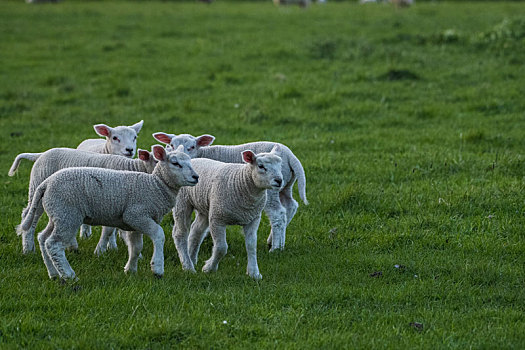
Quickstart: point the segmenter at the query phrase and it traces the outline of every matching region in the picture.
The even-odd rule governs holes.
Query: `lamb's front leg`
[[[206,272],[206,273],[216,271],[218,268],[219,261],[226,255],[228,247],[226,240],[226,228],[225,226],[210,222],[210,232],[213,239],[213,244],[212,255],[206,262],[201,271]]]
[[[182,206],[181,200],[173,210],[174,225],[172,232],[172,237],[174,241],[183,270],[192,272],[196,272],[194,265],[189,255],[188,246],[188,238],[191,219],[192,208],[188,206]]]
[[[257,262],[257,232],[261,218],[261,215],[249,224],[244,226],[243,227],[245,238],[245,243],[247,254],[248,263],[247,264],[247,274],[251,277],[255,279],[262,279],[262,275],[260,274]]]

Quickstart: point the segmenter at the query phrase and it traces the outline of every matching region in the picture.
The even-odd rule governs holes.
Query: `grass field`
[[[311,349],[327,348],[521,349],[525,348],[525,131],[525,4],[517,2],[423,3],[403,11],[384,5],[360,6],[352,2],[315,5],[307,9],[274,7],[271,2],[248,3],[106,2],[76,2],[31,6],[20,1],[0,2],[0,159],[2,195],[0,199],[0,348],[139,348],[278,348]],[[128,255],[123,247],[98,258],[93,256],[99,230],[91,239],[79,241],[79,252],[67,255],[80,280],[72,286],[49,280],[40,253],[22,256],[20,240],[13,230],[27,201],[27,186],[31,164],[24,162],[13,179],[6,175],[15,155],[22,152],[36,152],[59,146],[76,147],[83,139],[95,137],[92,124],[126,125],[146,120],[137,145],[148,149],[154,142],[151,132],[214,134],[218,145],[265,139],[286,143],[301,160],[306,171],[309,206],[301,205],[288,230],[285,251],[268,254],[265,243],[270,227],[265,216],[259,229],[258,263],[264,279],[258,283],[245,276],[246,258],[243,236],[238,228],[228,229],[229,252],[214,275],[183,273],[170,236],[172,220],[164,218],[166,275],[157,281],[148,268],[153,246],[147,238],[137,275],[126,276],[122,270]],[[211,252],[209,239],[202,248],[199,267]]]

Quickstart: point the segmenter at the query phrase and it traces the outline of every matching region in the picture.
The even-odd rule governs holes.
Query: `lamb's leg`
[[[188,239],[192,210],[191,206],[184,204],[179,201],[173,211],[174,224],[172,232],[172,236],[182,265],[182,269],[196,273],[194,265],[188,253]]]
[[[117,229],[115,228],[114,227],[111,233],[110,232],[109,240],[107,245],[107,249],[110,250],[116,250],[118,249],[116,240],[117,234],[116,236]]]
[[[128,254],[129,256],[128,261],[124,269],[125,273],[130,272],[137,273],[137,268],[139,257],[143,247],[143,235],[137,232],[131,231],[126,231],[121,234],[126,237],[124,239],[128,248]]]
[[[293,198],[292,193],[292,187],[290,186],[291,187],[286,186],[279,194],[280,201],[286,210],[286,217],[287,219],[286,226],[288,226],[295,215],[299,206],[297,201]]]
[[[260,274],[257,262],[257,232],[261,218],[260,216],[249,224],[244,226],[243,227],[245,238],[245,243],[247,254],[247,261],[248,259],[247,268],[247,274],[251,277],[255,279],[262,279],[262,275]]]
[[[99,256],[103,254],[106,250],[106,249],[110,249],[110,244],[109,242],[111,238],[111,235],[114,234],[115,229],[116,228],[103,226],[102,229],[101,236],[94,252],[94,254]],[[115,245],[116,247],[116,242]]]
[[[286,216],[286,211],[285,207],[281,204],[279,196],[279,192],[275,190],[267,190],[267,202],[264,210],[269,218],[271,226],[271,232],[267,240],[268,245],[270,249],[270,252],[274,251],[278,249],[280,250],[284,249],[285,242],[286,228],[287,219]]]
[[[194,266],[196,266],[198,258],[198,254],[202,243],[208,232],[208,227],[209,225],[208,218],[204,215],[197,212],[195,219],[191,225],[190,232],[188,240],[189,250],[190,257],[192,261]]]
[[[155,276],[162,277],[164,273],[164,255],[163,250],[165,239],[164,232],[161,226],[156,223],[155,221],[150,218],[144,217],[143,210],[140,209],[134,210],[124,213],[123,218],[125,223],[136,231],[146,235],[153,241],[153,255],[150,263],[151,269]]]
[[[41,252],[42,257],[48,272],[49,277],[52,279],[58,277],[59,275],[58,271],[56,270],[50,257],[47,253],[45,246],[45,241],[48,239],[52,232],[54,227],[52,220],[49,220],[48,224],[44,230],[40,232],[37,236]]]
[[[34,236],[38,220],[34,219],[32,224],[30,228],[26,231],[22,233],[22,239],[23,253],[26,254],[35,251]],[[44,210],[42,206],[38,206],[35,210],[34,218],[40,218],[43,214]],[[24,209],[23,217],[24,219],[28,211]]]
[[[84,224],[81,225],[80,233],[80,237],[84,239],[85,239],[89,238],[92,234],[92,230],[90,225]]]
[[[74,236],[80,224],[72,224],[76,220],[69,221],[55,220],[57,219],[49,218],[54,221],[54,228],[50,236],[46,239],[44,244],[47,253],[50,257],[56,270],[62,279],[73,279],[77,276],[71,267],[65,255],[65,248],[67,244],[63,242],[70,242],[70,236]]]
[[[210,222],[210,232],[213,239],[213,246],[212,255],[206,262],[201,271],[206,272],[206,273],[216,271],[218,268],[219,261],[226,255],[228,246],[226,240],[226,227],[212,222]]]

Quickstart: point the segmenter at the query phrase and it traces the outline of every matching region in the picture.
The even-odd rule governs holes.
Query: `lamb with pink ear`
[[[183,144],[184,151],[193,158],[206,158],[228,163],[243,163],[242,152],[246,150],[251,150],[256,153],[270,152],[274,146],[279,146],[281,150],[283,185],[280,190],[271,189],[267,191],[267,203],[264,210],[270,221],[271,229],[267,242],[270,251],[283,250],[285,245],[286,231],[299,206],[297,202],[292,195],[292,189],[297,180],[299,196],[305,204],[309,204],[306,197],[306,183],[305,172],[300,161],[288,147],[280,143],[263,141],[247,143],[238,145],[222,145],[210,146],[216,137],[209,135],[204,135],[196,137],[186,134],[177,135],[158,132],[153,134],[154,138],[163,143],[167,144],[166,149],[174,149]]]
[[[24,153],[17,156],[10,170],[10,176],[13,176],[17,169],[21,158],[27,159],[28,154],[32,155],[35,162],[31,171],[29,183],[28,204],[22,213],[22,219],[24,219],[28,210],[32,203],[33,195],[39,185],[46,179],[53,174],[62,169],[74,167],[95,167],[120,170],[152,173],[157,162],[149,151],[139,150],[139,159],[131,159],[121,156],[101,154],[74,149],[66,148],[54,148],[41,153]],[[18,231],[22,238],[23,253],[28,253],[34,251],[34,232],[36,227],[32,227],[25,231]],[[73,240],[72,246],[76,246],[76,240]]]
[[[97,124],[93,126],[94,129],[97,134],[106,139],[89,139],[85,140],[78,145],[76,149],[103,154],[112,154],[132,158],[135,154],[136,148],[137,136],[143,125],[143,119],[141,121],[130,126],[124,126],[110,127],[104,124]],[[117,249],[115,229],[111,229],[110,238],[108,245],[108,249]],[[88,225],[82,225],[80,231],[80,236],[83,238],[87,238],[91,236],[91,227]],[[109,233],[109,227],[105,230]]]
[[[281,169],[280,147],[276,146],[268,153],[262,153],[256,154],[250,150],[239,153],[243,160],[244,164],[225,163],[209,159],[202,158],[192,159],[192,166],[199,175],[199,183],[194,187],[185,187],[181,189],[175,208],[173,209],[174,225],[172,234],[183,269],[194,272],[200,246],[209,229],[213,240],[213,249],[212,256],[206,262],[201,270],[208,272],[216,271],[220,260],[227,253],[226,226],[233,225],[239,225],[243,227],[248,261],[246,273],[255,280],[263,278],[258,269],[256,252],[258,227],[261,219],[261,215],[266,203],[266,194],[268,189],[280,190],[283,184]],[[195,221],[191,223],[192,211],[196,212]]]
[[[151,271],[157,276],[162,276],[164,272],[164,262],[163,247],[165,239],[160,223],[165,214],[176,205],[178,191],[184,186],[195,186],[198,182],[199,177],[192,166],[190,157],[180,149],[167,153],[162,146],[157,145],[152,148],[153,155],[158,162],[152,174],[96,168],[68,168],[56,172],[39,185],[34,194],[31,205],[19,229],[26,230],[35,225],[40,218],[38,208],[43,207],[49,218],[48,226],[38,236],[42,256],[50,278],[75,279],[76,275],[65,256],[65,249],[75,237],[76,232],[82,223],[115,227],[128,231],[128,246],[129,258],[125,268],[126,272],[136,272],[139,255],[142,249],[142,234],[149,236],[153,242],[154,250],[151,262]]]

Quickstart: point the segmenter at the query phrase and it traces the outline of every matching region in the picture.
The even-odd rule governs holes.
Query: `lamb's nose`
[[[126,148],[126,151],[130,153],[133,153],[133,148]]]
[[[279,179],[275,179],[275,181],[280,187],[282,184],[282,179],[278,178]]]
[[[194,175],[192,176],[195,181],[198,181],[199,177],[198,175]]]

